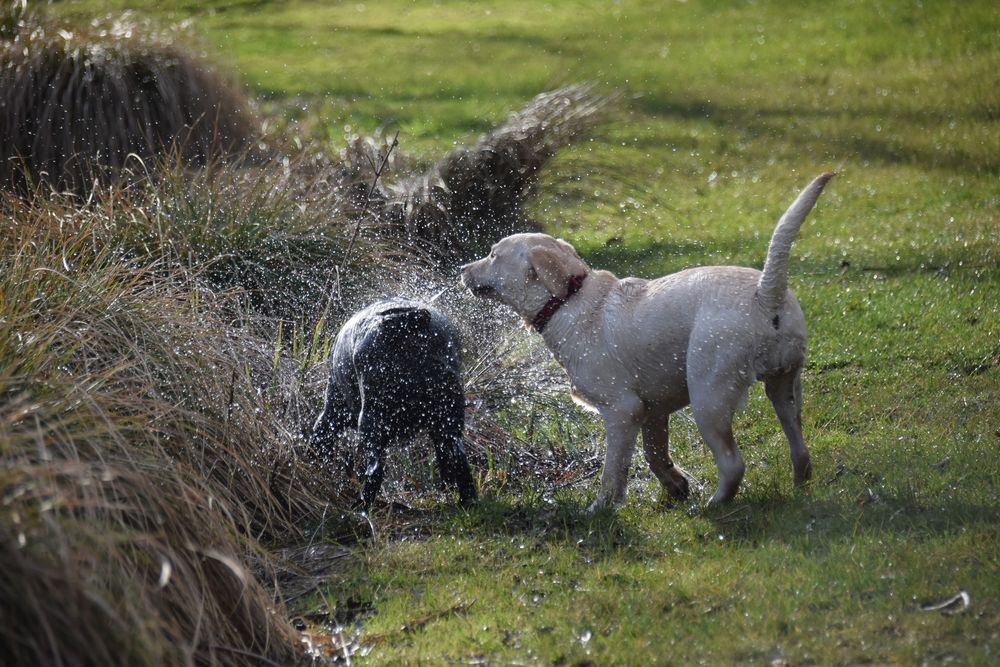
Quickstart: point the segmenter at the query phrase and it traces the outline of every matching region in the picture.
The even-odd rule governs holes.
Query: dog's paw
[[[594,515],[607,510],[609,506],[605,498],[599,496],[586,508],[586,514],[590,515]]]
[[[671,471],[671,477],[668,482],[663,484],[663,488],[672,500],[678,501],[687,500],[690,496],[690,485],[688,479],[680,472],[675,467]]]
[[[724,493],[720,487],[716,492],[708,501],[706,504],[707,507],[718,507],[729,503],[734,497],[736,493]]]
[[[608,512],[613,512],[624,503],[624,498],[620,499],[611,499],[599,495],[590,505],[586,510],[587,514],[592,515]]]
[[[796,467],[794,471],[794,482],[797,487],[805,486],[812,479],[812,467],[807,457],[805,462]]]

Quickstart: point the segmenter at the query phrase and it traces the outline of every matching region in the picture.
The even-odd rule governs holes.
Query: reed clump
[[[453,150],[424,170],[391,178],[374,192],[366,206],[381,216],[384,228],[426,250],[446,267],[471,260],[500,238],[512,233],[540,228],[525,213],[524,206],[536,186],[540,172],[558,150],[570,144],[606,118],[618,97],[599,93],[591,84],[567,86],[540,94],[519,111],[512,113],[502,125],[481,137],[473,145]],[[372,166],[378,164],[387,148],[367,138],[358,138],[344,153],[345,187],[358,201],[365,191],[363,184],[371,181]]]
[[[98,241],[100,217],[89,213],[53,216],[37,207],[0,231],[0,456],[4,462],[0,474],[0,595],[4,600],[0,662],[11,664],[245,664],[248,655],[288,663],[298,647],[280,612],[281,602],[250,573],[270,566],[258,538],[291,539],[306,514],[329,499],[318,494],[323,482],[297,463],[266,400],[262,403],[252,382],[259,365],[241,350],[253,337],[233,338],[231,326],[220,317],[232,295],[199,289],[197,277],[176,269],[164,270],[156,260],[132,258]]]
[[[17,11],[15,2],[0,31],[0,187],[24,193],[43,183],[50,188],[86,194],[95,183],[107,184],[144,170],[145,164],[170,151],[177,151],[188,165],[203,165],[212,159],[250,159],[263,157],[257,122],[250,104],[235,82],[181,44],[178,29],[159,29],[129,13],[71,25],[57,22],[30,11]]]

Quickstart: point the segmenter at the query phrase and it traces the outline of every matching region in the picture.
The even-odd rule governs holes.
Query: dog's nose
[[[461,281],[465,282],[471,280],[479,263],[478,261],[474,261],[462,265],[459,269]]]

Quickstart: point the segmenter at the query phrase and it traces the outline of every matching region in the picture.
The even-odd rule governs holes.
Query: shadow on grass
[[[582,250],[590,267],[612,271],[619,277],[634,276],[650,279],[696,266],[730,265],[762,269],[769,239],[746,236],[714,239],[710,241],[673,239],[624,244],[616,242]],[[924,254],[915,253],[896,260],[889,251],[882,252],[880,258],[867,251],[845,256],[841,255],[812,253],[808,258],[796,257],[791,270],[793,276],[816,275],[839,275],[890,278],[899,278],[917,275],[967,275],[979,281],[996,281],[1000,275],[986,260],[970,261],[975,256],[987,258],[993,249],[984,242],[973,247],[935,248]],[[684,233],[684,229],[677,229],[678,237]]]
[[[761,240],[759,252],[752,254],[748,251],[748,239],[744,238],[714,239],[710,242],[694,240],[661,240],[649,241],[640,245],[631,243],[627,245],[618,243],[607,244],[585,251],[586,259],[592,267],[611,271],[620,277],[635,276],[649,279],[697,266],[720,265],[733,265],[760,268],[766,253],[767,239]],[[830,268],[835,265],[832,259],[829,267],[822,268]]]
[[[639,528],[612,511],[589,512],[582,498],[562,497],[557,501],[530,491],[521,497],[516,499],[507,494],[500,497],[486,496],[470,507],[450,505],[418,510],[410,509],[389,519],[383,526],[391,531],[393,539],[418,536],[433,539],[434,535],[459,533],[474,536],[478,539],[515,539],[527,546],[538,547],[547,544],[571,545],[592,560],[600,560],[606,557],[639,557],[646,540]]]
[[[820,135],[815,136],[804,128],[810,121],[820,118],[832,119],[847,117],[852,119],[867,118],[872,126],[888,118],[894,118],[912,125],[925,126],[943,125],[957,115],[972,122],[989,122],[994,114],[987,109],[977,109],[965,114],[945,114],[935,111],[895,111],[858,107],[847,111],[839,109],[816,109],[785,107],[776,108],[760,107],[753,108],[727,107],[703,100],[682,101],[654,95],[640,98],[637,103],[643,111],[656,115],[686,119],[708,119],[731,130],[737,129],[750,136],[766,136],[803,146],[812,146],[818,151],[829,152],[833,146],[837,154],[855,156],[860,159],[886,165],[915,164],[927,168],[938,168],[996,173],[1000,170],[1000,162],[993,158],[975,156],[952,144],[939,150],[905,145],[902,139],[861,137],[849,123],[841,134],[827,129]]]
[[[550,545],[574,548],[595,562],[608,558],[631,560],[655,557],[661,537],[650,535],[643,526],[651,515],[673,516],[693,529],[691,533],[679,527],[685,537],[723,542],[739,550],[777,541],[808,554],[824,554],[865,534],[903,535],[919,539],[950,534],[962,530],[997,526],[995,505],[964,500],[922,498],[911,492],[886,489],[881,475],[860,470],[839,469],[832,479],[815,481],[812,486],[792,491],[777,487],[751,490],[725,506],[707,508],[701,495],[680,504],[654,500],[649,494],[633,494],[628,505],[640,504],[643,517],[636,520],[633,506],[613,511],[587,512],[587,494],[567,493],[554,497],[530,491],[518,498],[508,494],[483,498],[474,506],[440,505],[396,514],[386,523],[396,540],[403,536],[431,539],[442,534],[461,534],[481,540],[512,539],[534,548]]]
[[[879,484],[863,478],[844,487],[843,492],[834,496],[812,497],[821,491],[807,488],[790,494],[777,492],[735,501],[724,507],[701,509],[700,513],[712,522],[713,530],[730,543],[750,546],[779,541],[807,554],[824,554],[841,545],[858,540],[859,535],[873,534],[910,536],[916,538],[946,535],[972,528],[997,526],[996,506],[966,501],[921,499],[909,493],[884,490]],[[878,477],[868,472],[870,478]]]

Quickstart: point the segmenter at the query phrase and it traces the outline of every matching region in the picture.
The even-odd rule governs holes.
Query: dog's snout
[[[461,279],[464,284],[468,285],[471,283],[478,282],[477,277],[477,271],[481,274],[482,264],[482,260],[476,260],[462,265],[459,270]]]
[[[471,274],[471,264],[465,264],[460,269],[459,280],[463,285],[468,286],[470,283],[472,277]]]
[[[474,262],[460,266],[460,283],[466,288],[475,294],[479,294],[481,288],[477,281],[472,274]]]
[[[462,265],[459,269],[461,278],[462,278],[463,282],[472,279],[474,273],[476,269],[480,262],[480,260],[476,260]]]
[[[476,262],[462,266],[460,280],[463,285],[476,296],[484,296],[491,295],[494,291],[493,285],[488,284],[490,281],[484,281],[481,276],[475,276],[474,271]]]

